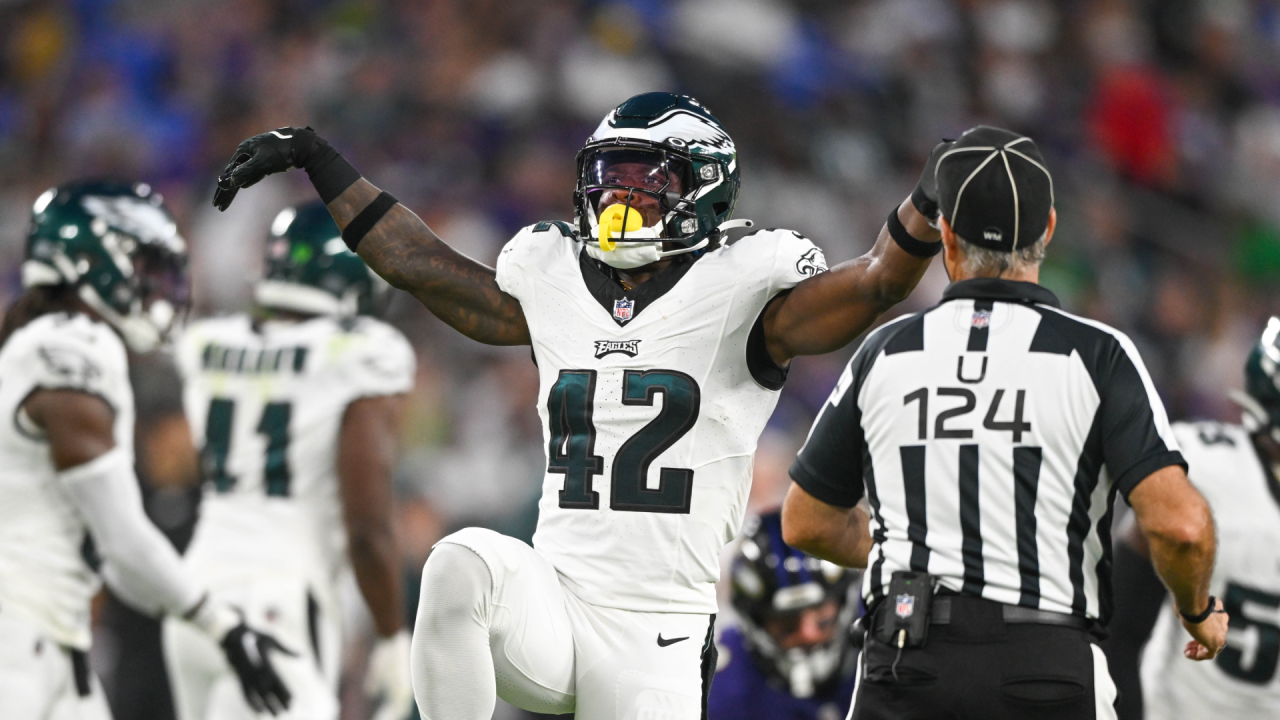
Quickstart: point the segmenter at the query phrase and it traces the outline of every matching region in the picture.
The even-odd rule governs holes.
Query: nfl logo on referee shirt
[[[627,321],[631,319],[634,305],[634,301],[626,298],[616,299],[614,305],[613,314],[616,319],[620,321]]]
[[[982,329],[989,327],[991,316],[991,311],[987,310],[976,310],[972,316],[971,324],[973,328]]]
[[[905,619],[911,617],[914,611],[914,596],[905,594],[901,594],[896,597],[896,603],[895,614],[899,617]]]

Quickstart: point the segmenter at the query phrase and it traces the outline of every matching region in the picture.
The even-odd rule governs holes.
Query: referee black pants
[[[1100,652],[1094,649],[1088,632],[1060,626],[1004,623],[1000,604],[976,598],[953,596],[950,624],[930,626],[924,647],[899,649],[877,641],[869,631],[860,662],[858,680],[851,720],[1113,720],[1115,692]],[[885,612],[889,603],[881,603],[878,613]]]

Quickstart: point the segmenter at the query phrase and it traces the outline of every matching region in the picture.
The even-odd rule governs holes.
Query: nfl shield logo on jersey
[[[982,329],[989,327],[991,316],[991,311],[987,310],[976,310],[973,314],[971,324],[973,328]]]
[[[622,298],[615,301],[614,306],[613,314],[616,319],[620,321],[627,321],[631,319],[633,311],[634,301],[626,298]]]
[[[911,617],[914,611],[914,597],[906,594],[901,594],[896,597],[896,603],[895,614],[899,617],[905,619]]]

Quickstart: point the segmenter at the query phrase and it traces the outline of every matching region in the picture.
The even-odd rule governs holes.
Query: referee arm
[[[869,528],[870,519],[865,499],[852,508],[840,508],[817,499],[793,481],[785,497],[782,512],[784,542],[793,547],[814,556],[845,567],[866,568],[873,543]]]
[[[1225,645],[1228,621],[1220,600],[1215,600],[1215,612],[1199,623],[1189,623],[1185,616],[1198,614],[1208,607],[1210,582],[1216,549],[1216,540],[1213,519],[1207,503],[1189,481],[1182,467],[1176,465],[1162,468],[1149,475],[1130,492],[1128,499],[1135,512],[1138,525],[1148,545],[1153,566],[1173,596],[1182,624],[1193,638],[1184,649],[1184,656],[1194,660],[1213,659]]]
[[[858,390],[856,386],[870,357],[877,355],[879,345],[868,338],[845,369],[815,422],[808,439],[790,469],[792,480],[782,508],[782,527],[784,543],[811,555],[847,567],[866,568],[873,541],[870,531],[870,510],[866,496],[862,466],[865,442],[857,400]]]

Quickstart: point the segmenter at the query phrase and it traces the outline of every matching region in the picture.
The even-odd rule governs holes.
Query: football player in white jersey
[[[87,666],[86,654],[91,642],[90,602],[104,580],[118,596],[144,612],[171,615],[203,637],[234,669],[246,699],[256,707],[275,712],[288,707],[289,694],[272,668],[268,651],[279,646],[272,637],[250,630],[232,606],[211,597],[144,513],[133,465],[134,406],[126,348],[143,353],[156,348],[186,304],[186,250],[172,217],[148,186],[98,182],[68,184],[46,191],[35,203],[22,274],[25,291],[9,306],[0,329],[0,499],[0,715],[7,720],[101,720],[110,716],[99,684]]]
[[[1232,396],[1244,409],[1242,426],[1210,422],[1173,424],[1173,428],[1189,466],[1188,476],[1209,503],[1218,522],[1217,562],[1209,590],[1222,601],[1230,620],[1226,646],[1212,663],[1180,663],[1184,640],[1173,608],[1163,610],[1143,654],[1140,668],[1146,719],[1214,718],[1218,720],[1250,720],[1280,716],[1280,545],[1280,318],[1273,317],[1245,364],[1245,392],[1233,391]]]
[[[729,242],[727,230],[751,224],[732,219],[740,178],[735,144],[717,119],[692,97],[656,92],[633,97],[608,114],[577,157],[576,223],[544,222],[523,229],[504,247],[495,271],[461,255],[437,238],[414,214],[368,182],[309,128],[284,128],[244,141],[219,182],[214,204],[225,210],[237,191],[270,173],[303,167],[352,247],[390,284],[410,291],[439,317],[474,340],[497,345],[531,344],[541,379],[541,415],[548,458],[534,546],[474,527],[442,539],[426,564],[413,642],[413,681],[419,709],[427,720],[488,720],[498,696],[522,708],[601,720],[646,717],[701,718],[714,665],[713,625],[719,553],[742,524],[756,442],[775,405],[792,357],[841,349],[915,286],[939,246],[937,233],[910,199],[894,210],[870,253],[828,270],[820,250],[801,234],[786,230],[763,230]],[[937,197],[922,189],[920,203]]]
[[[191,322],[178,344],[178,365],[184,379],[184,405],[201,458],[206,493],[186,561],[211,583],[214,595],[232,602],[300,655],[278,660],[276,667],[295,694],[287,718],[337,719],[341,642],[337,580],[351,567],[381,636],[372,653],[367,686],[379,703],[378,720],[403,720],[414,704],[409,675],[409,633],[404,627],[399,557],[391,527],[392,478],[404,399],[414,382],[415,356],[407,340],[394,328],[370,316],[384,283],[344,244],[326,208],[318,202],[286,209],[277,216],[265,248],[265,273],[254,289],[257,311]],[[165,628],[166,652],[179,720],[224,720],[254,716],[234,689],[235,680],[206,638],[172,621]]]

